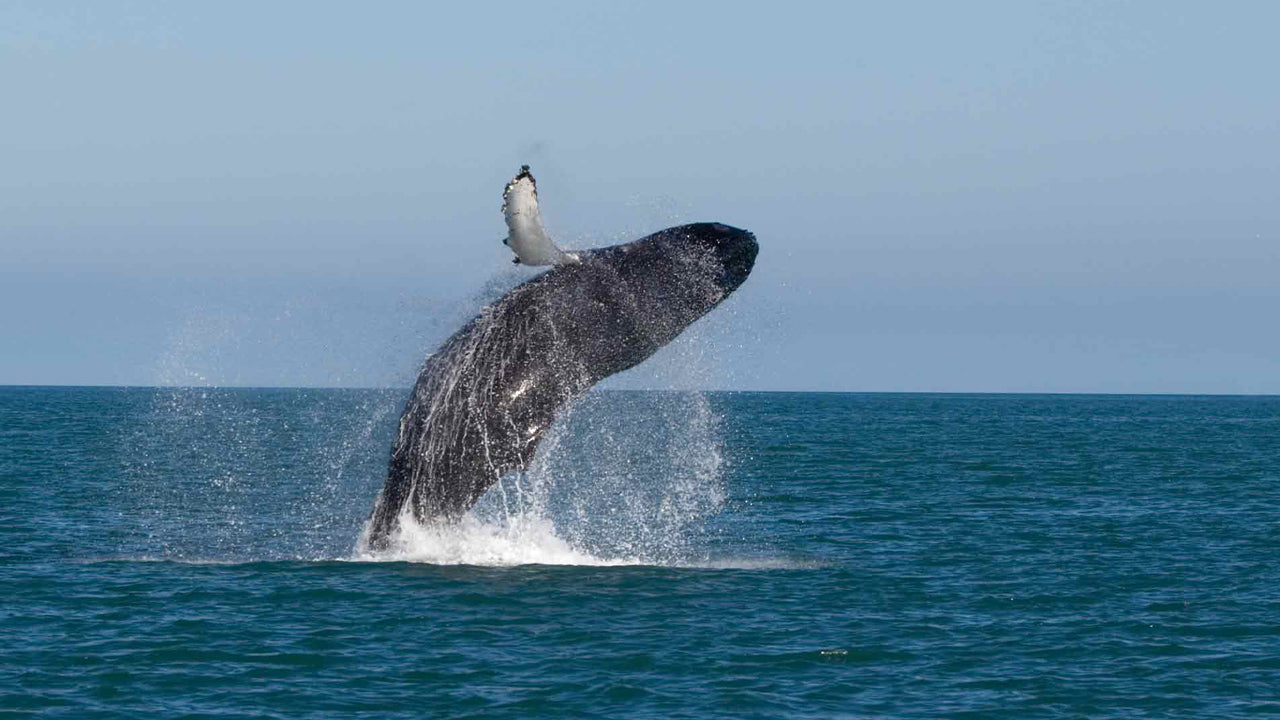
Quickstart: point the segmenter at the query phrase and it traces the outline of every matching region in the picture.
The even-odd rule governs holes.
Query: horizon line
[[[1165,392],[1069,391],[1044,390],[1040,391],[927,390],[867,390],[723,389],[627,388],[591,388],[586,392],[654,392],[738,394],[828,394],[869,395],[1038,396],[1182,397],[1244,397],[1257,398],[1280,397],[1280,393]],[[133,385],[24,383],[0,384],[0,390],[28,389],[173,390],[288,390],[307,391],[324,390],[347,391],[386,391],[409,392],[413,385],[395,386],[321,386],[285,385],[279,386],[257,385]]]

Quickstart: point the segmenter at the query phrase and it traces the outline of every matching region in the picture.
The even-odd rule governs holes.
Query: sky
[[[497,293],[537,271],[511,266],[500,208],[502,186],[524,162],[533,166],[547,227],[568,248],[614,244],[681,222],[718,221],[753,230],[762,245],[754,273],[736,295],[649,362],[608,382],[615,387],[781,390],[991,392],[1280,393],[1280,181],[1279,4],[1170,2],[632,3],[22,2],[0,2],[0,384],[335,386],[408,386],[422,358]]]

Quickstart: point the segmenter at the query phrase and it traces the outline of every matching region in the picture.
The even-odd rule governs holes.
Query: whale
[[[751,274],[759,245],[753,233],[721,223],[706,222],[670,227],[630,243],[576,252],[576,262],[555,265],[486,306],[424,361],[403,412],[392,446],[386,478],[364,530],[362,543],[372,551],[391,548],[402,526],[410,520],[420,525],[455,524],[505,474],[528,467],[540,442],[561,411],[599,381],[641,363],[730,296]]]

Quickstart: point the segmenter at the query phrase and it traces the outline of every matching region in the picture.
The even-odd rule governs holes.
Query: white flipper
[[[503,241],[516,255],[515,262],[535,266],[579,262],[578,256],[564,252],[553,243],[543,227],[539,212],[535,181],[526,164],[506,186],[503,195],[503,213],[510,235]]]

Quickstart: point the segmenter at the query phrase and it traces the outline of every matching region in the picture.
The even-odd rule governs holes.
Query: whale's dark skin
[[[759,248],[752,233],[715,222],[672,227],[631,243],[581,252],[577,263],[559,265],[511,290],[451,337],[425,362],[402,416],[389,464],[387,479],[373,510],[367,541],[372,550],[387,548],[406,505],[420,524],[456,522],[505,473],[528,466],[543,435],[564,406],[600,380],[642,362],[717,305],[744,282],[752,269]]]

